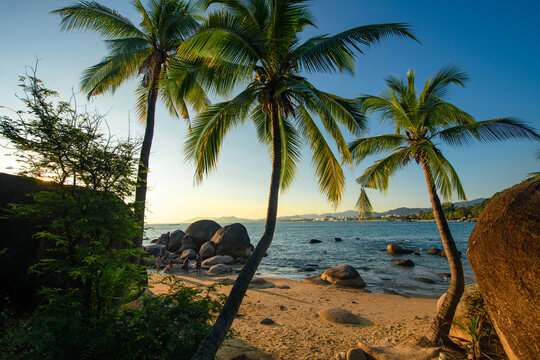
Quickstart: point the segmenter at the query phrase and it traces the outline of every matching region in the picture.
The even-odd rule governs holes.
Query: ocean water
[[[443,248],[435,222],[388,222],[384,221],[352,222],[278,222],[272,243],[268,251],[268,256],[263,258],[257,272],[258,276],[284,278],[298,280],[311,276],[319,275],[328,268],[347,263],[355,267],[367,284],[366,288],[375,293],[394,292],[405,294],[418,294],[438,296],[446,291],[449,281],[436,273],[450,273],[447,258],[422,253],[421,249]],[[461,251],[466,283],[474,283],[475,279],[466,256],[467,242],[475,223],[449,223],[450,229],[459,251]],[[153,239],[164,233],[178,229],[185,230],[189,224],[147,225],[145,236],[149,239]],[[419,252],[422,256],[408,255],[390,255],[385,251],[378,251],[385,248],[391,242]],[[246,227],[252,243],[256,245],[264,230],[264,223],[246,223]],[[415,266],[410,268],[395,265],[393,260],[408,258],[414,261]],[[418,277],[432,279],[436,283],[427,284],[414,279]],[[307,272],[301,270],[309,264],[318,266],[311,266],[317,271]],[[309,239],[317,239],[323,242],[316,244],[308,244]],[[334,237],[342,238],[343,242],[333,242]],[[149,244],[149,240],[145,240],[145,244]]]

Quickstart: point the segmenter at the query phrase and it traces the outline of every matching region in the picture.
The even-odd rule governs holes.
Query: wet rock
[[[432,248],[424,251],[424,252],[428,254],[438,255],[438,254],[444,250],[436,248]]]
[[[402,260],[398,260],[394,261],[394,264],[401,266],[408,267],[413,267],[415,265],[413,261],[409,259],[404,259]]]
[[[421,282],[429,284],[435,284],[435,281],[429,278],[423,277],[415,277],[414,279]]]
[[[340,242],[343,240],[340,238],[336,237],[332,240],[335,242]]]
[[[321,243],[321,240],[313,239],[311,239],[307,242],[312,244],[317,243]]]
[[[329,282],[336,285],[344,286],[357,287],[361,288],[365,287],[365,283],[355,268],[347,264],[343,264],[341,265],[327,270],[321,275],[321,279]]]
[[[389,254],[410,254],[414,251],[407,249],[406,249],[396,244],[395,244],[392,243],[387,246],[387,249],[386,249]]]

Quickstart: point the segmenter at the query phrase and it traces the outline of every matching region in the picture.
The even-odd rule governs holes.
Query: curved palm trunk
[[[139,161],[135,198],[135,214],[137,222],[141,225],[141,230],[140,236],[138,236],[136,244],[137,248],[142,248],[142,243],[144,227],[145,209],[145,205],[147,189],[147,180],[149,165],[149,160],[154,132],[155,118],[155,113],[159,84],[159,79],[161,71],[162,62],[160,58],[154,66],[151,83],[149,86],[148,103],[146,122],[146,125]]]
[[[440,234],[443,245],[450,267],[451,277],[451,281],[444,300],[428,332],[419,340],[418,344],[422,346],[437,346],[447,342],[450,329],[455,312],[464,290],[464,281],[463,270],[459,252],[456,247],[448,226],[435,186],[430,176],[426,163],[422,159],[422,165],[427,184],[434,215]]]
[[[271,114],[272,120],[273,142],[273,159],[271,180],[265,231],[251,255],[237,278],[233,287],[217,319],[210,331],[204,339],[192,360],[213,360],[215,356],[226,336],[238,311],[244,296],[257,269],[273,238],[276,223],[282,159],[281,155],[282,149],[279,121],[277,110],[273,109]]]

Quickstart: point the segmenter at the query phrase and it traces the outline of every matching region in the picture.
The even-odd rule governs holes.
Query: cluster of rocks
[[[236,223],[222,227],[213,220],[200,220],[189,225],[185,232],[178,230],[161,235],[158,239],[152,240],[153,244],[143,248],[149,256],[144,259],[146,265],[153,266],[157,257],[161,255],[165,264],[170,261],[176,264],[182,263],[185,258],[193,259],[199,254],[204,260],[202,264],[203,269],[208,269],[208,273],[215,275],[228,273],[233,271],[231,263],[245,263],[253,249],[246,229],[242,224]]]

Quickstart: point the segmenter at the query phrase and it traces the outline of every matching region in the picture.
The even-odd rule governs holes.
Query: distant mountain
[[[474,206],[480,203],[486,199],[484,198],[483,198],[474,199],[474,200],[458,202],[454,203],[455,208],[456,207],[459,207]]]
[[[282,216],[277,218],[277,221],[292,221],[311,220],[326,216],[330,216],[335,218],[342,217],[356,217],[359,213],[355,210],[349,210],[341,212],[318,214],[305,214],[289,216]],[[192,223],[199,220],[206,219],[214,220],[220,224],[225,225],[235,223],[245,223],[264,222],[266,219],[254,219],[238,218],[234,216],[228,216],[224,217],[214,218],[196,217],[185,221],[185,223]],[[402,207],[382,212],[374,212],[375,217],[387,216],[388,215],[404,216],[416,214],[421,210],[425,212],[431,212],[433,208],[413,208]],[[455,207],[473,206],[478,204],[485,200],[484,197],[472,200],[453,203]]]

